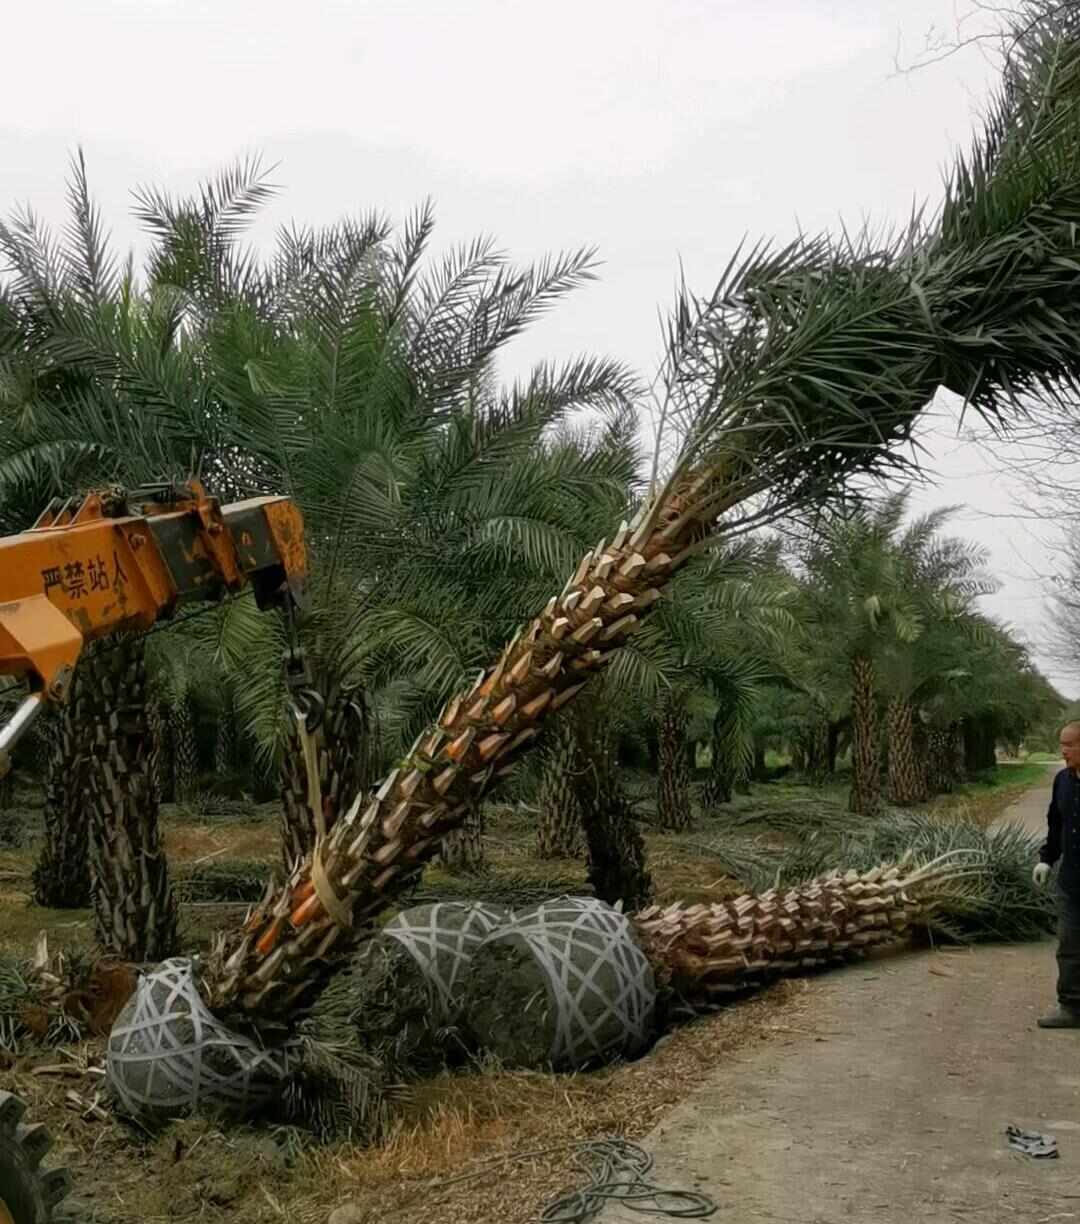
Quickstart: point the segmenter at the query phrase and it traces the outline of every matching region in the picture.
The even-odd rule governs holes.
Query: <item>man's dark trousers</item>
[[[1080,897],[1058,889],[1059,908],[1057,961],[1058,965],[1058,1000],[1062,1007],[1073,1012],[1080,1013]]]

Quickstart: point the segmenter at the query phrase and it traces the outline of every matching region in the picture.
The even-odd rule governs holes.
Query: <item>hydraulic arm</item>
[[[261,497],[223,506],[196,482],[123,493],[120,489],[88,494],[81,502],[55,500],[27,532],[0,539],[0,674],[26,677],[30,692],[6,726],[0,727],[0,777],[8,770],[10,750],[46,702],[64,702],[84,642],[123,631],[143,631],[172,614],[181,602],[194,599],[217,600],[250,585],[260,608],[282,606],[289,616],[306,601],[307,562],[302,515],[295,503],[284,497]],[[297,653],[292,662],[290,681],[295,689],[305,682],[302,661]]]

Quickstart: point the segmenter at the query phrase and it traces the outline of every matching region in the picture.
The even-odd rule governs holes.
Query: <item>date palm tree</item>
[[[734,260],[713,294],[702,302],[683,294],[671,322],[668,369],[669,419],[681,427],[667,470],[635,516],[584,557],[535,618],[510,641],[494,666],[451,700],[368,802],[362,794],[336,824],[315,868],[310,856],[284,887],[271,893],[243,929],[226,938],[206,968],[202,984],[213,1007],[258,1018],[288,1014],[317,992],[358,927],[415,875],[468,808],[468,795],[509,769],[549,716],[575,698],[632,635],[673,577],[713,538],[730,535],[819,500],[849,477],[897,464],[919,413],[942,384],[965,395],[972,408],[992,420],[1018,409],[1017,396],[1036,389],[1051,395],[1080,373],[1074,337],[1080,314],[1072,270],[1080,218],[1080,46],[1062,22],[1045,21],[1027,31],[1007,69],[1006,85],[972,154],[960,159],[948,182],[945,205],[933,223],[919,219],[895,242],[801,238],[779,252],[762,246]]]
[[[909,648],[923,632],[922,611],[912,593],[910,575],[897,546],[909,495],[899,491],[874,504],[859,504],[849,512],[825,518],[804,543],[800,560],[804,575],[804,620],[822,651],[828,651],[849,676],[853,730],[851,810],[866,815],[874,815],[879,808],[881,769],[880,750],[878,660],[887,644],[895,641]]]

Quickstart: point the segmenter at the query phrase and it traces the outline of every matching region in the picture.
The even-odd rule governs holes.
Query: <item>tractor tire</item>
[[[66,1169],[41,1169],[41,1160],[52,1144],[44,1124],[24,1125],[25,1104],[11,1093],[0,1090],[0,1224],[50,1224],[57,1219],[56,1210],[72,1188],[70,1174]]]

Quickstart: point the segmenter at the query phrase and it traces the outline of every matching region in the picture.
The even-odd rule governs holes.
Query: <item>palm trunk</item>
[[[694,1007],[712,1005],[780,974],[798,972],[860,956],[872,948],[906,939],[924,922],[950,887],[951,867],[944,864],[917,872],[905,865],[881,865],[863,873],[839,871],[794,888],[751,894],[713,905],[652,907],[631,917],[637,939],[652,964],[658,985]]]
[[[952,724],[949,731],[949,740],[948,767],[951,780],[954,785],[959,785],[967,780],[967,774],[965,754],[965,746],[962,723],[958,721]]]
[[[915,712],[910,702],[902,697],[894,697],[889,704],[887,716],[888,738],[888,774],[890,802],[898,806],[910,806],[921,801],[924,789],[915,748]]]
[[[928,802],[931,796],[929,780],[929,738],[926,726],[916,710],[913,719],[913,742],[915,758],[916,788],[919,802]]]
[[[181,803],[189,801],[195,795],[198,764],[193,712],[189,697],[185,694],[170,708],[169,715],[174,770],[173,775],[174,802]]]
[[[86,675],[92,664],[94,647],[90,645],[85,652],[72,680],[66,705],[48,714],[49,755],[45,781],[44,825],[45,841],[33,873],[34,901],[43,907],[63,909],[88,907],[91,897],[91,873],[89,857],[89,815],[87,807],[90,731]]]
[[[858,656],[852,660],[853,768],[853,781],[849,804],[851,811],[871,817],[877,812],[880,802],[880,746],[873,663],[869,658]]]
[[[830,726],[827,719],[822,718],[814,722],[809,739],[806,771],[812,785],[819,786],[823,785],[830,770],[829,748]]]
[[[828,726],[827,771],[830,777],[836,774],[836,766],[842,729],[842,724],[830,722]]]
[[[721,806],[731,802],[732,796],[733,772],[721,737],[714,732],[711,741],[711,757],[708,775],[702,790],[702,807],[707,814],[712,814]]]
[[[647,867],[646,847],[631,804],[621,784],[614,748],[603,729],[591,727],[584,718],[576,723],[581,767],[574,773],[574,789],[582,815],[582,824],[587,849],[588,879],[596,897],[613,905],[621,902],[624,910],[638,909],[648,904],[653,896],[653,882]]]
[[[441,839],[467,816],[469,795],[509,772],[520,754],[535,742],[544,721],[570,701],[634,634],[642,618],[655,606],[668,582],[713,530],[718,505],[728,494],[730,473],[691,472],[642,510],[636,520],[584,557],[562,590],[506,647],[496,665],[451,701],[367,803],[336,822],[317,871],[309,856],[295,874],[258,906],[243,929],[222,940],[205,964],[201,985],[210,1008],[263,1022],[294,1013],[316,995],[367,924],[437,851]],[[590,850],[605,840],[586,824]]]
[[[172,790],[171,786],[172,756],[169,736],[166,732],[166,716],[160,698],[151,698],[146,705],[148,727],[151,738],[157,749],[154,754],[151,769],[151,789],[158,805],[171,799]]]
[[[553,729],[553,742],[545,753],[539,796],[539,814],[537,830],[536,855],[542,859],[575,858],[580,851],[582,836],[581,813],[574,786],[574,775],[581,765],[577,759],[576,744],[572,725],[565,718]]]
[[[951,766],[952,738],[950,731],[938,728],[929,731],[927,757],[928,761],[927,776],[928,792],[932,795],[951,792],[953,783]]]
[[[661,829],[684,831],[691,827],[693,817],[690,794],[690,778],[687,757],[687,716],[684,702],[675,695],[665,701],[659,724],[659,763],[658,818]]]
[[[215,773],[220,777],[231,773],[236,763],[236,730],[235,711],[230,697],[227,695],[219,714],[215,743],[214,760]]]
[[[441,849],[441,858],[444,866],[455,873],[468,874],[481,874],[485,868],[483,804],[476,801],[464,822],[444,839]]]
[[[87,662],[84,709],[91,735],[89,769],[90,854],[94,880],[93,896],[97,940],[107,952],[133,962],[161,960],[177,951],[177,915],[158,818],[159,808],[152,782],[155,747],[147,718],[144,639],[137,636],[119,640]]]
[[[316,733],[317,755],[324,820],[329,831],[346,805],[370,785],[370,721],[361,695],[334,682],[326,688],[326,707],[323,725]],[[290,733],[281,771],[282,825],[282,849],[286,872],[310,853],[315,844],[316,820],[308,802],[308,782],[300,740],[294,723],[290,721]]]

